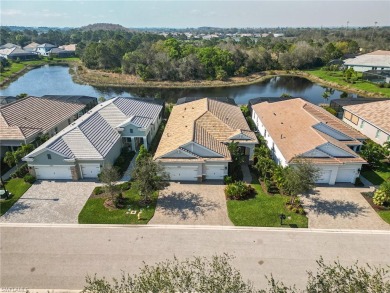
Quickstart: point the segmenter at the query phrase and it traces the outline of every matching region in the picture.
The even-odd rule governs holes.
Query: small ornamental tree
[[[99,173],[99,178],[102,183],[104,183],[104,188],[106,192],[106,193],[110,195],[112,200],[114,200],[116,194],[117,188],[114,183],[120,179],[120,177],[119,173],[117,169],[111,165],[107,164],[102,168],[100,175]]]
[[[367,161],[372,168],[375,168],[379,166],[381,162],[381,160],[385,159],[388,154],[388,152],[386,148],[370,140],[368,140],[364,144],[360,153],[363,158]]]
[[[169,173],[166,172],[163,166],[153,160],[151,156],[147,155],[141,159],[137,160],[136,165],[133,171],[132,176],[134,180],[134,184],[139,191],[143,201],[145,204],[149,203],[154,192],[162,190],[169,185]]]

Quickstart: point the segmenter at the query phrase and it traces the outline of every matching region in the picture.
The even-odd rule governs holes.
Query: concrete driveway
[[[224,191],[225,186],[220,183],[206,183],[200,184],[178,183],[172,182],[170,186],[165,190],[160,192],[155,213],[149,224],[177,224],[200,225],[232,225],[227,213],[227,209]]]
[[[302,197],[305,210],[309,219],[309,228],[328,229],[345,229],[390,230],[390,225],[383,221],[361,194],[361,192],[369,192],[370,188],[357,188],[349,184],[341,184],[332,187],[328,186],[322,186],[315,189],[314,193],[307,196]]]
[[[11,208],[7,213],[0,217],[0,222],[17,223],[78,223],[78,215],[97,183],[80,181],[76,182],[66,181],[36,181],[26,192]]]

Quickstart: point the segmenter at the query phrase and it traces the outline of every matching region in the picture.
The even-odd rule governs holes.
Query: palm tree
[[[255,166],[258,171],[259,171],[260,177],[262,177],[264,179],[268,179],[271,177],[276,164],[275,163],[271,158],[267,157],[258,157],[258,158],[257,162]]]

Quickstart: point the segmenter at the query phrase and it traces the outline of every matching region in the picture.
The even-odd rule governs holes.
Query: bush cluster
[[[389,206],[390,204],[390,181],[388,181],[383,183],[382,183],[377,191],[375,191],[373,198],[374,205],[375,204],[381,206]]]
[[[255,195],[256,193],[255,189],[252,186],[241,181],[237,181],[226,186],[225,190],[225,194],[228,199],[235,200],[241,200],[249,198]]]
[[[36,178],[30,174],[26,174],[23,178],[25,182],[29,183],[31,184],[35,182]]]
[[[112,166],[116,167],[121,177],[123,175],[127,169],[135,153],[127,148],[122,148],[120,155],[118,157],[114,163],[114,165]]]
[[[28,174],[28,168],[26,162],[25,164],[21,165],[15,172],[10,175],[11,178],[24,178],[25,175]]]

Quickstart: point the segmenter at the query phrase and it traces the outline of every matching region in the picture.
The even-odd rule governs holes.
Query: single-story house
[[[255,134],[250,129],[239,107],[235,105],[214,99],[206,98],[201,98],[189,102],[174,106],[171,113],[155,155],[154,160],[162,164],[170,175],[171,180],[186,181],[201,181],[209,179],[216,179],[221,180],[224,176],[228,174],[228,163],[232,161],[230,153],[227,146],[230,142],[237,142],[249,161],[253,161],[254,150],[255,146],[258,142]]]
[[[354,105],[344,106],[344,110],[343,121],[352,127],[356,129],[369,138],[379,144],[383,145],[385,142],[390,141],[390,99],[385,101],[380,101],[369,103]]]
[[[0,96],[0,105],[3,105],[8,104],[12,102],[14,102],[18,99],[14,96]]]
[[[356,56],[357,57],[344,60],[344,66],[349,68],[353,68],[354,70],[359,72],[363,72],[371,70],[390,70],[390,51],[378,50],[373,52]]]
[[[36,52],[36,48],[41,44],[34,42],[31,43],[23,47],[24,50],[31,52]]]
[[[65,45],[59,46],[59,49],[62,49],[67,51],[71,51],[75,52],[76,50],[76,46],[78,45],[74,44],[67,44],[69,45]]]
[[[0,46],[0,49],[5,49],[16,48],[14,47],[18,48],[21,48],[21,46],[11,43],[7,43],[5,44]]]
[[[7,58],[5,59],[15,60],[19,59],[20,60],[31,60],[36,59],[39,57],[37,55],[33,53],[22,49],[17,47],[13,47],[13,48],[0,49],[0,57]]]
[[[356,178],[359,176],[362,165],[367,163],[356,152],[361,148],[362,144],[366,137],[322,108],[299,98],[272,103],[264,102],[252,106],[252,117],[257,127],[259,132],[265,139],[274,159],[278,164],[283,166],[294,165],[297,157],[301,157],[311,161],[314,165],[320,169],[322,175],[316,183],[334,184],[340,182],[345,182],[354,183]]]
[[[30,173],[38,179],[70,179],[75,180],[87,178],[96,178],[105,164],[113,164],[124,146],[137,151],[142,143],[147,149],[157,131],[163,115],[163,105],[156,101],[126,98],[113,98],[98,105],[22,159],[28,163]]]
[[[57,99],[51,99],[35,97],[30,96],[22,99],[18,99],[11,103],[0,106],[0,135],[1,157],[3,157],[6,151],[12,151],[22,144],[26,144],[33,143],[36,138],[42,134],[54,135],[77,119],[83,114],[87,105],[80,101],[68,101]],[[91,99],[97,99],[90,97]]]
[[[37,54],[44,56],[49,56],[49,51],[53,49],[53,48],[57,48],[57,46],[47,43],[43,43],[45,44],[38,45],[35,50]]]
[[[63,49],[57,48],[52,48],[47,54],[50,56],[54,57],[65,58],[75,56],[75,51],[68,51]]]
[[[54,100],[64,101],[74,103],[81,103],[85,105],[85,107],[79,116],[80,117],[98,104],[97,98],[95,97],[88,96],[72,95],[43,95],[42,98]]]
[[[334,110],[338,113],[336,114],[338,118],[342,119],[344,115],[344,108],[345,106],[362,104],[389,100],[388,98],[342,98],[338,99],[335,99],[330,101],[330,107],[334,109]]]

